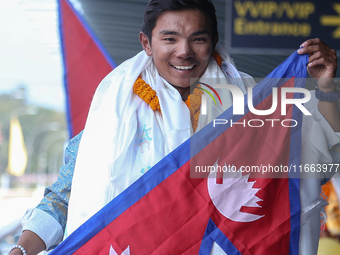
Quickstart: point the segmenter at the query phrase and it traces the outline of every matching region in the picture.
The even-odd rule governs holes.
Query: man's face
[[[210,25],[206,17],[200,10],[184,10],[180,11],[167,11],[163,13],[158,17],[156,25],[152,32],[152,40],[151,44],[142,32],[140,38],[144,49],[147,54],[152,57],[155,65],[160,75],[171,84],[183,88],[190,86],[190,78],[199,78],[204,72],[209,62],[213,47],[213,44]]]

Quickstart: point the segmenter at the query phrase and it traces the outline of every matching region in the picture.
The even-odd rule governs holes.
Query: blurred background
[[[59,169],[63,163],[63,153],[69,139],[82,130],[93,93],[100,80],[117,65],[142,50],[138,37],[147,0],[0,0],[0,159],[0,254],[7,254],[8,248],[14,244],[20,231],[20,219],[28,208],[36,206],[43,195],[44,187],[56,181]],[[304,40],[315,37],[320,37],[329,45],[340,52],[340,4],[335,1],[259,1],[213,0],[217,12],[220,43],[228,49],[238,69],[258,78],[264,77],[268,74],[294,51]],[[339,67],[336,77],[340,77]],[[271,3],[271,10],[266,4]]]
[[[0,0],[0,7],[0,56],[0,187],[0,254],[7,254],[9,248],[16,240],[20,231],[20,219],[28,208],[34,207],[39,201],[43,195],[44,187],[54,182],[57,178],[58,172],[63,162],[63,153],[65,144],[69,138],[65,115],[66,101],[63,79],[63,70],[58,25],[57,2],[52,0],[41,1],[9,0]]]

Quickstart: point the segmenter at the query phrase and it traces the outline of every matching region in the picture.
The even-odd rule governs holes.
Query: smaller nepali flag
[[[282,178],[256,178],[252,174],[237,178],[223,178],[220,183],[214,178],[192,178],[189,164],[214,165],[232,164],[238,167],[242,164],[257,164],[264,162],[273,166],[295,164],[300,164],[301,142],[301,130],[302,112],[293,105],[288,105],[286,116],[281,116],[279,108],[271,117],[281,121],[287,118],[296,120],[297,126],[289,128],[278,125],[267,127],[255,128],[220,125],[216,128],[209,124],[163,159],[117,197],[81,226],[50,254],[210,254],[212,250],[221,254],[278,254],[286,254],[297,255],[299,250],[300,217],[299,178],[289,178],[288,174]],[[254,88],[254,106],[258,109],[269,109],[272,101],[272,87],[298,86],[303,88],[305,79],[308,56],[302,56],[294,53],[267,77],[285,77],[273,83],[266,79]],[[245,115],[233,116],[231,107],[218,118],[223,119],[234,119],[238,121],[253,119],[253,115],[245,105]],[[256,116],[256,118],[268,118],[268,116]],[[240,175],[239,171],[234,175]]]
[[[72,137],[79,133],[84,127],[93,95],[100,82],[115,66],[114,62],[101,44],[85,21],[73,7],[69,0],[58,0],[60,29],[60,34],[62,49],[64,69],[64,81],[67,100],[67,111],[70,136]]]

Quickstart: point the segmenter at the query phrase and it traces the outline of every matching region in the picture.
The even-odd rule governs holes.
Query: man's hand
[[[45,243],[44,242],[38,235],[33,232],[25,229],[19,239],[17,244],[21,245],[26,250],[27,254],[28,255],[35,255],[42,251],[46,249]],[[9,255],[22,255],[22,254],[21,250],[16,248],[17,249],[12,250]]]
[[[337,62],[336,51],[332,49],[319,39],[315,38],[316,39],[310,39],[306,41],[299,46],[303,48],[300,48],[297,52],[300,54],[309,54],[309,62],[307,66],[307,69],[311,77],[317,80],[319,90],[325,93],[332,92],[336,90],[336,86],[333,80],[336,74]],[[328,122],[335,132],[340,132],[340,114],[337,102],[318,101],[318,108],[320,112]]]
[[[303,48],[300,48],[297,52],[300,54],[309,54],[309,62],[307,66],[307,69],[311,77],[315,79],[318,83],[318,86],[320,90],[326,93],[328,92],[332,92],[336,89],[333,80],[336,74],[337,64],[337,60],[336,51],[328,46],[318,38],[314,39],[310,39],[304,42],[299,46]]]

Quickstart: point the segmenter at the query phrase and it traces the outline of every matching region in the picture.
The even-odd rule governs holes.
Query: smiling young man
[[[23,222],[23,232],[18,242],[19,247],[12,249],[11,255],[22,254],[22,248],[29,254],[36,254],[42,250],[52,248],[77,228],[135,181],[149,168],[154,165],[190,137],[194,131],[190,116],[190,111],[185,103],[190,93],[190,86],[199,78],[214,78],[217,82],[225,79],[224,73],[213,57],[218,39],[216,16],[214,7],[209,0],[150,0],[144,15],[144,22],[140,38],[144,51],[123,63],[108,75],[100,84],[95,94],[84,131],[71,140],[66,152],[66,165],[61,169],[58,181],[46,190],[45,197],[36,209],[27,214]],[[337,65],[335,52],[318,39],[305,41],[300,54],[310,54],[309,72],[317,79],[334,78]],[[321,102],[320,111],[328,122],[336,129],[340,122],[338,109],[335,103]],[[239,78],[249,78],[249,76],[237,71],[228,54],[220,47],[217,51],[226,65],[233,69]],[[302,204],[302,211],[308,208],[313,208],[314,218],[319,220],[320,206],[314,206],[313,197]],[[302,238],[300,254],[310,254],[309,244],[310,238]],[[320,90],[328,93],[336,89],[333,82],[320,83]],[[226,109],[210,109],[210,120]],[[313,237],[318,236],[318,230],[303,227],[302,235],[311,230]],[[150,86],[148,95],[138,94],[140,87],[147,87],[146,83]],[[200,118],[196,131],[208,123],[208,119]],[[320,180],[315,182],[316,195],[320,186]],[[246,87],[254,84],[242,84]],[[250,83],[254,81],[246,79]]]
[[[160,76],[168,82],[178,90],[185,100],[190,93],[190,79],[201,77],[205,71],[211,58],[212,52],[219,38],[215,32],[214,35],[207,16],[198,9],[188,9],[190,10],[172,11],[163,12],[158,18],[156,25],[152,31],[152,36],[148,37],[145,33],[140,32],[140,40],[144,50],[148,56],[152,56],[155,65]]]

